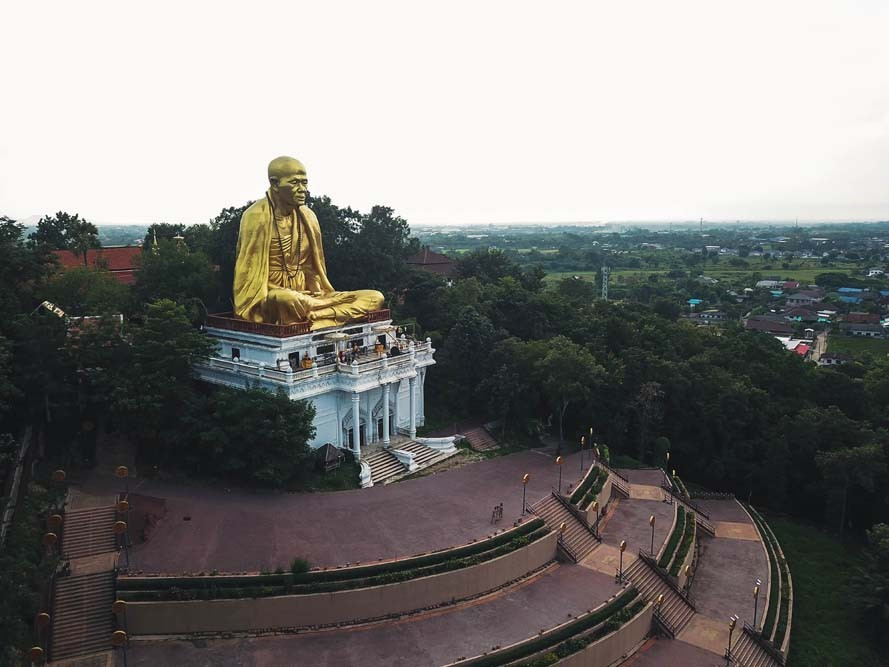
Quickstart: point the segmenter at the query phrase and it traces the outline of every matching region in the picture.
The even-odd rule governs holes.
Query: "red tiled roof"
[[[87,265],[96,266],[99,259],[103,266],[111,271],[130,270],[136,268],[137,264],[136,258],[141,255],[142,250],[140,246],[115,246],[89,250],[87,254]],[[55,250],[55,254],[59,258],[60,264],[63,268],[71,268],[83,266],[83,257],[68,250]]]
[[[843,317],[843,321],[847,323],[870,324],[880,324],[880,316],[876,314],[872,314],[861,312],[851,312]]]
[[[445,255],[431,251],[426,246],[419,253],[407,259],[406,263],[414,266],[425,271],[442,275],[450,275],[454,272],[455,265],[453,260]]]
[[[140,246],[114,246],[89,250],[87,254],[87,265],[91,267],[100,266],[107,269],[122,284],[130,285],[135,283],[135,270],[139,264],[138,259],[141,255],[142,250]],[[82,256],[68,250],[54,250],[62,270],[80,267],[84,265]]]
[[[805,356],[809,351],[811,347],[807,344],[798,344],[794,350],[795,353],[801,356]]]

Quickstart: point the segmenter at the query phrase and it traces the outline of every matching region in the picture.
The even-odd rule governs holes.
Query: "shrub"
[[[300,574],[308,572],[310,568],[309,562],[303,558],[298,557],[293,559],[290,566],[290,570],[292,574]]]

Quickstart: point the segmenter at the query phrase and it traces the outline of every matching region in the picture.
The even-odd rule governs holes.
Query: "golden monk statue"
[[[245,211],[241,219],[237,249],[234,280],[234,311],[236,316],[250,321],[283,324],[311,321],[313,330],[348,323],[382,307],[384,298],[380,292],[373,290],[337,292],[327,278],[320,226],[314,213],[305,205],[308,189],[306,170],[302,163],[291,157],[278,157],[268,165],[269,188],[264,199],[258,200]]]

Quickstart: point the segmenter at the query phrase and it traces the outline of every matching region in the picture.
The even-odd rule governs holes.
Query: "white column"
[[[425,388],[426,368],[422,368],[420,372],[419,395],[419,418],[421,425],[425,425]]]
[[[372,433],[372,421],[371,392],[370,390],[365,393],[366,399],[367,415],[367,419],[365,423],[365,431],[366,437],[365,441],[366,445],[370,445],[373,440]]]
[[[352,403],[353,447],[353,452],[357,460],[360,460],[361,455],[360,450],[360,394],[357,392],[353,392],[351,398]]]
[[[389,421],[390,417],[389,403],[390,387],[388,382],[383,385],[383,411],[382,415],[383,421],[383,444],[384,448],[388,448],[390,445]]]
[[[410,394],[409,398],[410,408],[410,438],[416,438],[416,418],[417,414],[416,405],[416,376],[414,376],[409,379],[409,390]]]

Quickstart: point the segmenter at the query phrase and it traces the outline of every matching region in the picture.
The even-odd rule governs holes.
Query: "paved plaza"
[[[304,557],[314,566],[333,566],[403,557],[471,542],[511,526],[521,513],[523,473],[532,475],[526,491],[529,506],[558,486],[558,469],[551,454],[544,450],[530,450],[395,484],[345,492],[298,494],[263,494],[143,480],[134,485],[133,492],[166,500],[166,513],[152,530],[148,541],[134,547],[130,553],[133,572],[157,573],[236,572],[288,567],[294,557]],[[562,490],[580,479],[579,454],[564,456]],[[494,505],[504,503],[503,520],[492,526],[491,515]]]
[[[529,582],[507,589],[501,593],[439,612],[396,621],[344,629],[285,636],[197,641],[134,642],[129,653],[129,665],[141,666],[174,665],[186,667],[308,665],[316,667],[341,667],[347,665],[402,667],[437,666],[525,639],[543,629],[548,629],[600,604],[619,590],[611,577],[577,565],[562,565],[553,567]]]

